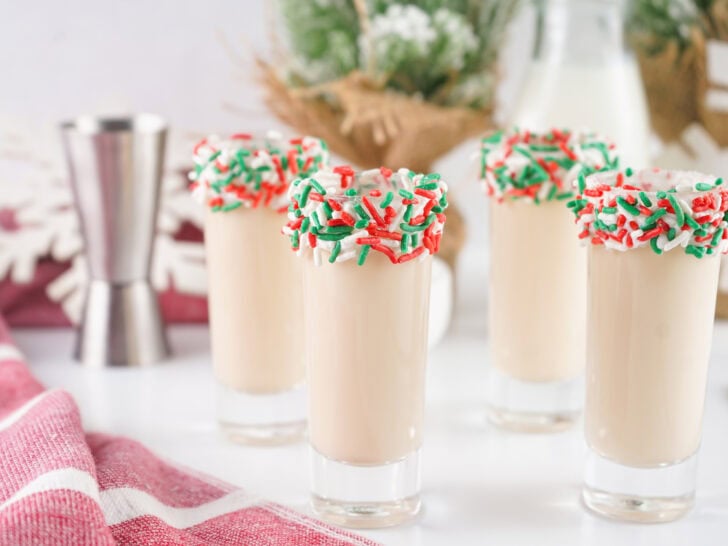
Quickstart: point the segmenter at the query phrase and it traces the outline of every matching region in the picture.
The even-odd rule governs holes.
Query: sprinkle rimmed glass
[[[588,447],[583,494],[584,503],[593,511],[614,518],[643,522],[671,521],[687,512],[693,505],[698,452],[699,448],[721,252],[726,248],[724,215],[728,206],[728,195],[720,179],[696,173],[654,170],[601,173],[588,178],[573,206],[582,238],[590,242],[588,269],[587,381],[585,431]]]
[[[301,312],[302,298],[297,286],[301,277],[300,264],[291,254],[280,235],[280,226],[285,216],[289,183],[297,175],[322,166],[328,158],[323,141],[308,137],[288,141],[272,135],[265,139],[256,139],[240,134],[224,140],[212,136],[195,146],[195,171],[191,174],[193,195],[208,209],[205,224],[205,240],[208,274],[208,296],[213,367],[217,383],[217,409],[218,421],[229,438],[237,442],[255,444],[276,444],[300,440],[305,432],[305,369],[299,348],[303,338],[293,318]]]
[[[566,202],[574,196],[572,185],[578,175],[616,166],[616,158],[611,146],[593,135],[554,130],[542,134],[515,130],[495,134],[483,140],[481,181],[490,201],[490,230],[489,321],[490,368],[488,378],[488,408],[490,421],[503,428],[524,432],[546,432],[562,430],[571,426],[579,416],[582,408],[585,353],[586,286],[586,252],[578,243],[573,219],[566,208]]]
[[[437,175],[417,175],[403,169],[395,173],[384,169],[356,173],[344,167],[316,174],[291,188],[292,203],[286,232],[301,256],[303,271],[305,350],[309,391],[309,434],[311,449],[312,505],[320,516],[336,524],[353,527],[383,527],[398,524],[415,516],[420,508],[420,459],[423,431],[428,316],[432,255],[437,251],[445,219],[446,187]]]

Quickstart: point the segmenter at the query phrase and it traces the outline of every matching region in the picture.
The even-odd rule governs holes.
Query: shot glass
[[[415,174],[405,169],[394,172],[384,168],[355,174],[349,167],[337,167],[294,182],[290,191],[291,205],[286,231],[303,264],[305,349],[309,395],[309,425],[313,508],[325,520],[348,527],[383,527],[398,524],[416,515],[420,508],[420,453],[422,448],[429,307],[432,255],[438,251],[445,217],[447,187],[438,175]]]
[[[240,134],[224,140],[213,136],[201,141],[194,150],[195,171],[190,174],[193,196],[206,206],[205,241],[208,272],[208,292],[212,361],[217,384],[217,418],[226,435],[233,441],[252,444],[280,444],[300,439],[305,434],[305,368],[299,347],[303,340],[295,318],[302,312],[302,297],[298,285],[301,281],[300,263],[291,254],[280,234],[287,207],[287,192],[292,178],[319,168],[328,160],[324,142],[310,137],[286,140],[272,134],[260,139]]]
[[[586,506],[604,516],[640,522],[673,521],[690,510],[695,495],[697,454],[699,449],[721,253],[726,250],[726,224],[724,216],[728,207],[728,194],[720,179],[698,173],[655,170],[635,172],[629,170],[591,175],[582,194],[573,203],[582,236],[589,241],[588,286],[587,380],[585,430],[588,447],[583,495]]]
[[[490,202],[490,218],[489,335],[491,364],[488,379],[489,420],[500,427],[521,432],[550,432],[569,428],[580,415],[583,403],[583,376],[585,365],[586,279],[586,251],[579,244],[573,218],[565,204],[574,197],[573,184],[578,177],[603,169],[616,167],[617,159],[611,145],[593,135],[554,130],[541,134],[513,131],[495,133],[482,141],[481,180]]]

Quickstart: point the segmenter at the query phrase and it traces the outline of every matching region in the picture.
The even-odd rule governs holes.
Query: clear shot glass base
[[[253,394],[237,391],[218,382],[216,395],[218,423],[226,437],[233,442],[248,445],[280,445],[301,441],[306,436],[306,396],[305,387],[301,385],[289,390],[278,393],[264,394]]]
[[[353,528],[380,528],[398,525],[414,518],[421,508],[420,491],[421,484],[420,471],[420,450],[412,453],[399,461],[381,465],[357,465],[344,463],[327,458],[311,447],[312,506],[317,515],[323,519],[336,525]]]
[[[558,432],[571,428],[580,416],[583,405],[583,394],[584,388],[582,376],[568,380],[549,382],[528,382],[510,377],[491,365],[488,376],[488,417],[490,422],[501,428],[517,432],[536,433]]]
[[[638,468],[621,465],[589,450],[585,468],[585,481],[582,493],[583,502],[589,509],[598,514],[609,518],[627,521],[646,523],[670,522],[688,513],[694,504],[697,463],[697,454],[676,464],[647,468]]]

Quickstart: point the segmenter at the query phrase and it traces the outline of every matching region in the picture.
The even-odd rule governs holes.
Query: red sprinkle
[[[397,263],[397,259],[394,253],[390,248],[380,244],[375,245],[371,245],[371,249],[375,250],[384,254],[390,259],[391,263],[395,264]]]
[[[377,245],[381,244],[381,239],[377,237],[361,237],[356,239],[356,243],[362,245]]]
[[[397,261],[397,262],[401,264],[414,259],[421,255],[425,251],[425,247],[419,247],[407,254],[401,255]]]
[[[379,227],[384,227],[387,225],[383,218],[381,217],[379,213],[369,200],[363,196],[362,201],[364,205]]]

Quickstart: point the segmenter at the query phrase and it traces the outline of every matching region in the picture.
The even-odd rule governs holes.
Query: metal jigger
[[[84,364],[92,367],[146,365],[155,363],[170,354],[156,294],[150,283],[151,257],[156,230],[157,214],[167,128],[164,120],[154,115],[142,114],[128,118],[100,118],[84,116],[62,124],[61,129],[76,206],[80,217],[90,275],[85,304],[74,356]]]

